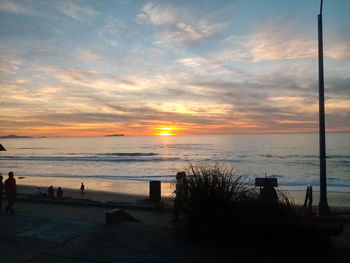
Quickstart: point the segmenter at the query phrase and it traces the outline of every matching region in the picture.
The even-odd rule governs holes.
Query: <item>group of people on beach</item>
[[[32,194],[32,196],[37,197],[47,197],[51,199],[53,199],[55,196],[55,191],[52,185],[47,189],[47,193],[42,192],[40,187],[37,187]],[[63,196],[63,191],[61,187],[58,187],[56,191],[56,197],[58,198],[62,198]]]
[[[8,204],[5,208],[6,213],[7,212],[9,211],[13,213],[14,212],[13,205],[15,204],[16,200],[17,191],[16,186],[16,180],[15,180],[13,172],[12,171],[8,173],[8,178],[3,183],[3,177],[1,173],[0,174],[0,211],[2,211],[2,205],[3,189],[5,189],[6,196],[7,198]]]
[[[6,198],[8,202],[7,206],[5,207],[5,211],[8,212],[14,212],[14,210],[13,206],[16,202],[17,196],[17,190],[16,179],[14,178],[14,174],[12,171],[8,173],[8,178],[3,183],[3,177],[1,173],[0,174],[0,213],[2,210],[2,200],[4,195],[3,192],[5,192]],[[55,196],[55,192],[53,186],[51,185],[47,190],[47,194],[41,191],[40,187],[37,187],[32,194],[32,196],[41,197],[46,197],[46,196],[53,199]],[[58,187],[56,191],[56,197],[58,198],[62,198],[63,196],[63,191],[61,187]]]
[[[51,199],[55,198],[55,191],[52,185],[47,189],[47,193],[42,192],[40,187],[37,187],[32,194],[32,196],[39,197],[47,197]],[[58,198],[62,198],[63,196],[63,191],[61,187],[58,187],[56,191],[56,197]],[[85,193],[85,185],[82,183],[81,182],[80,191],[81,195],[84,195]]]

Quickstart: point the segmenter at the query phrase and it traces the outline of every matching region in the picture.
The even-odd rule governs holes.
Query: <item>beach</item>
[[[144,182],[121,180],[116,181],[110,180],[86,179],[83,181],[81,179],[73,178],[65,178],[63,181],[62,178],[42,177],[26,177],[19,180],[17,176],[17,183],[20,192],[24,192],[26,194],[32,194],[37,187],[40,187],[42,191],[46,193],[48,187],[52,185],[56,191],[59,186],[64,190],[64,196],[68,197],[89,199],[99,201],[122,201],[126,198],[127,200],[144,199],[149,197],[149,182]],[[165,182],[161,183],[161,193],[162,197],[169,198],[173,196],[174,184]],[[84,195],[80,195],[80,187],[81,183],[84,183],[85,188]]]
[[[84,181],[85,190],[83,195],[79,189],[81,182],[80,178],[67,178],[63,181],[59,178],[30,177],[17,179],[18,199],[14,207],[15,213],[0,212],[0,253],[2,257],[1,263],[54,262],[81,263],[138,262],[209,262],[225,262],[234,259],[240,262],[281,262],[282,257],[284,262],[315,262],[346,262],[350,255],[350,217],[349,194],[329,192],[328,198],[333,215],[332,222],[342,223],[345,231],[339,236],[331,237],[332,247],[320,253],[318,245],[306,247],[297,243],[292,244],[293,254],[289,255],[291,247],[279,244],[273,253],[265,253],[267,245],[253,243],[254,237],[249,241],[234,243],[217,240],[211,243],[206,228],[203,228],[199,237],[191,237],[186,230],[186,220],[174,224],[172,183],[162,183],[162,200],[161,204],[148,201],[149,182],[117,181],[105,181],[90,179]],[[63,188],[63,198],[35,197],[33,194],[38,187],[45,193],[51,184],[56,190],[59,185]],[[136,221],[121,220],[106,225],[106,212],[121,210]],[[282,191],[295,200],[295,204],[302,205],[306,191]],[[314,192],[314,208],[318,203],[318,192]],[[252,249],[257,252],[251,254]]]
[[[86,199],[97,201],[106,202],[110,201],[115,202],[134,202],[148,199],[149,195],[149,182],[139,182],[122,180],[116,181],[108,180],[104,181],[93,179],[84,180],[85,190],[85,194],[81,195],[79,188],[82,180],[74,178],[67,178],[63,180],[59,178],[27,177],[29,178],[17,179],[18,188],[20,193],[28,195],[32,194],[38,186],[42,191],[46,193],[47,189],[52,184],[56,190],[59,185],[64,191],[64,196],[73,198]],[[349,208],[350,210],[350,193],[328,191],[328,202],[331,207],[340,207],[344,209]],[[282,189],[281,191],[288,196],[292,198],[293,202],[297,205],[303,205],[305,197],[306,190],[286,190]],[[161,197],[169,203],[174,197],[174,183],[162,182],[161,185]],[[314,191],[313,195],[314,197],[313,204],[318,206],[319,198],[319,191]]]
[[[143,195],[130,194],[126,193],[113,192],[92,190],[86,190],[82,195],[79,189],[63,188],[63,196],[65,199],[87,201],[89,200],[103,203],[108,202],[133,203],[135,203],[147,199],[147,196]],[[31,185],[17,185],[17,190],[19,195],[25,197],[34,197],[33,193],[40,187],[40,189],[43,193],[47,194],[47,187],[43,186]],[[57,199],[57,197],[54,198]]]

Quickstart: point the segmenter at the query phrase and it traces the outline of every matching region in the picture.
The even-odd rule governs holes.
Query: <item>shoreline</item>
[[[42,178],[35,180],[31,177],[31,180],[17,179],[18,194],[31,195],[37,187],[40,187],[42,192],[47,193],[47,188],[52,184],[55,190],[55,192],[59,185],[64,191],[64,197],[69,197],[75,199],[79,199],[103,202],[114,202],[133,203],[147,200],[149,196],[149,182],[125,181],[103,181],[96,179],[83,180],[85,187],[85,194],[81,195],[79,187],[80,189],[81,179],[72,178],[68,181],[62,182],[61,178],[53,178],[54,180],[41,180]],[[336,192],[328,191],[328,203],[330,207],[350,208],[350,193]],[[288,190],[282,189],[281,192],[292,198],[296,205],[303,205],[305,196],[305,190]],[[161,186],[162,191],[161,192],[162,199],[168,203],[174,198],[173,191],[173,183],[162,183]],[[319,191],[313,191],[313,205],[317,207],[319,200]]]

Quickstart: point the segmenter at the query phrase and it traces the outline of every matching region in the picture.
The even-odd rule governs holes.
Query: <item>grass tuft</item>
[[[278,199],[276,203],[267,203],[261,198],[259,189],[251,186],[251,182],[248,181],[246,176],[238,175],[234,169],[219,163],[190,163],[185,170],[187,175],[186,182],[188,190],[188,200],[186,206],[188,221],[188,229],[190,233],[199,233],[203,234],[203,228],[210,236],[229,237],[250,237],[259,233],[263,235],[267,234],[266,232],[275,232],[278,230],[273,228],[280,225],[281,222],[285,222],[297,219],[296,209],[293,200],[288,196],[282,192],[278,192]]]

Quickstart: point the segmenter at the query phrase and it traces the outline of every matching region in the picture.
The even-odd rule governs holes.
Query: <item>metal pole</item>
[[[319,214],[329,214],[330,211],[327,200],[327,187],[326,164],[326,153],[325,130],[325,118],[324,95],[324,78],[323,55],[323,41],[322,18],[322,13],[323,1],[321,0],[320,13],[318,16],[318,47],[319,85],[319,134],[320,156],[320,191]]]

